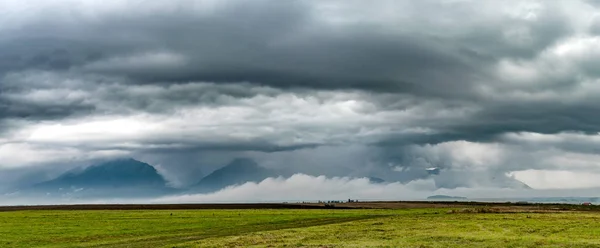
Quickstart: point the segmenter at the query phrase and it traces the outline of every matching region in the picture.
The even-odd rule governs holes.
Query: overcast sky
[[[436,184],[446,187],[513,187],[516,179],[538,189],[563,189],[600,187],[600,61],[600,2],[589,0],[540,1],[432,0],[407,1],[389,0],[367,1],[351,0],[183,0],[161,1],[125,0],[82,1],[78,0],[0,0],[0,182],[49,177],[74,166],[117,157],[131,157],[153,164],[173,183],[184,186],[237,157],[249,157],[268,168],[282,168],[314,175],[362,177],[375,176],[405,184],[427,179],[426,167],[442,168]]]

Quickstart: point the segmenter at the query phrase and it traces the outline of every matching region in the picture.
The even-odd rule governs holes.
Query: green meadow
[[[36,210],[0,212],[0,247],[197,247],[600,247],[600,212],[511,213],[489,213],[454,211],[446,209],[400,209],[394,210],[360,209],[325,209],[311,210],[295,209],[285,210],[258,209],[254,210],[76,210]]]

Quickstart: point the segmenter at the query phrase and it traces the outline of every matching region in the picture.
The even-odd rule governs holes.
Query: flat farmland
[[[371,203],[370,205],[340,204],[340,208],[324,208],[318,205],[240,205],[230,204],[226,207],[218,205],[95,205],[0,208],[0,247],[600,247],[600,213],[593,208],[582,209],[574,205],[572,210],[561,205],[521,206],[478,204],[420,203],[409,205],[397,203],[395,208],[390,208],[390,203]]]

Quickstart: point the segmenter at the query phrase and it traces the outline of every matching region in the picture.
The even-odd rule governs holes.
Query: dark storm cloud
[[[251,84],[246,83],[224,84],[205,83],[201,84],[193,83],[185,83],[187,84],[157,85],[147,85],[135,87],[131,87],[120,85],[108,85],[97,92],[102,98],[100,101],[118,103],[129,108],[132,111],[144,111],[156,113],[162,113],[169,112],[178,107],[185,106],[222,106],[234,104],[241,99],[249,99],[258,95],[265,96],[275,96],[283,92],[274,88],[257,87]]]
[[[0,136],[0,141],[37,142],[57,147],[77,146],[81,151],[112,150],[140,155],[156,154],[185,158],[212,151],[236,155],[246,152],[278,154],[312,151],[322,147],[360,144],[379,151],[368,151],[380,165],[370,168],[385,176],[389,170],[388,161],[401,163],[408,168],[389,180],[408,181],[429,176],[422,170],[426,165],[454,169],[454,157],[447,154],[431,160],[428,153],[415,148],[434,149],[463,140],[475,143],[507,142],[512,145],[525,141],[505,139],[506,134],[525,132],[544,134],[575,132],[590,136],[600,131],[597,96],[598,69],[598,14],[589,8],[595,1],[544,2],[538,1],[520,1],[509,4],[496,1],[320,1],[199,1],[141,2],[108,0],[103,2],[57,1],[5,4],[11,15],[0,15],[0,48],[0,132],[23,129],[36,135],[14,138]],[[530,158],[514,156],[503,169],[498,166],[488,170],[485,178],[505,179],[505,172],[526,168]],[[333,175],[337,172],[351,173],[366,162],[337,161],[324,156],[328,164],[348,164],[321,170]],[[442,182],[455,188],[457,181],[473,177],[472,172],[451,171],[457,180]],[[589,152],[583,145],[569,144],[560,149]],[[343,149],[334,154],[340,158],[351,152]],[[545,146],[531,141],[528,146]],[[320,171],[313,167],[306,172]],[[50,135],[60,131],[63,136]],[[430,160],[420,164],[421,158]]]
[[[349,25],[324,24],[311,1],[282,2],[278,1],[228,1],[223,4],[194,3],[190,1],[179,1],[166,5],[159,3],[123,3],[106,2],[107,6],[115,5],[114,11],[93,16],[83,14],[66,17],[58,15],[78,7],[63,5],[37,8],[38,15],[22,24],[25,28],[9,33],[2,43],[3,71],[10,71],[26,69],[67,70],[122,76],[128,78],[128,83],[163,83],[204,81],[213,82],[231,82],[242,81],[286,88],[306,87],[331,89],[352,88],[381,91],[397,91],[420,95],[468,94],[474,80],[487,80],[482,68],[500,58],[534,54],[570,32],[560,13],[553,14],[554,8],[544,8],[536,21],[527,22],[514,18],[503,17],[491,18],[489,23],[478,24],[464,19],[481,17],[475,12],[476,4],[448,4],[432,1],[407,4],[414,11],[430,12],[430,16],[404,13],[419,22],[435,15],[438,19],[455,18],[455,24],[466,22],[465,32],[455,35],[438,32],[429,35],[427,31],[442,28],[436,20],[421,25],[408,22],[371,23],[367,21]],[[523,47],[511,44],[502,36],[502,32],[516,26],[528,27],[533,40]],[[175,61],[147,54],[162,53],[173,54]],[[129,14],[129,7],[139,11]],[[358,14],[352,12],[338,14]]]
[[[34,77],[28,78],[29,73],[14,75],[8,74],[0,78],[0,133],[10,128],[18,128],[18,125],[9,125],[8,123],[33,121],[32,122],[48,120],[60,120],[71,117],[80,117],[89,115],[95,113],[96,106],[86,101],[86,99],[79,97],[72,97],[71,89],[64,88],[64,85],[60,85],[51,78],[45,77]]]
[[[391,146],[415,144],[435,144],[455,140],[466,140],[476,142],[492,142],[498,139],[502,134],[514,132],[530,132],[546,134],[554,134],[564,132],[580,132],[591,135],[597,134],[600,130],[600,118],[596,115],[600,110],[599,105],[590,105],[583,103],[572,105],[565,105],[554,102],[543,102],[539,103],[531,103],[526,105],[521,103],[504,104],[499,106],[491,106],[484,111],[479,112],[460,122],[432,123],[425,123],[424,126],[429,126],[441,132],[435,134],[390,136],[375,144],[385,146]]]
[[[168,154],[177,152],[188,153],[192,154],[201,152],[210,151],[216,152],[221,151],[235,152],[246,151],[253,152],[251,151],[266,152],[278,152],[317,147],[322,144],[301,144],[279,145],[269,140],[259,139],[255,139],[243,142],[237,141],[227,141],[215,142],[198,140],[190,141],[174,138],[161,138],[153,140],[146,140],[144,146],[136,147],[125,145],[98,144],[94,145],[88,145],[82,144],[77,147],[88,150],[100,149],[109,150],[127,150],[132,152]]]
[[[39,68],[54,70],[67,69],[128,77],[135,83],[188,82],[197,81],[220,82],[248,81],[254,83],[286,88],[292,87],[336,89],[343,88],[357,88],[369,90],[411,92],[415,94],[460,94],[465,90],[447,90],[459,87],[467,90],[474,79],[483,79],[487,76],[481,69],[500,58],[530,56],[568,34],[570,30],[563,17],[552,8],[544,8],[536,21],[524,21],[514,18],[498,17],[489,23],[477,24],[459,16],[464,14],[480,18],[475,12],[476,4],[444,4],[428,1],[407,4],[412,10],[430,14],[400,13],[416,19],[412,21],[373,23],[368,20],[351,24],[328,24],[316,9],[316,2],[304,1],[255,1],[251,2],[227,1],[207,11],[198,10],[210,7],[188,1],[180,1],[166,5],[158,3],[125,4],[126,7],[135,8],[136,12],[125,15],[120,10],[94,18],[83,15],[72,17],[79,22],[64,18],[53,18],[51,11],[44,12],[28,26],[37,33],[27,33],[27,28],[10,36],[2,46],[16,53],[4,55],[19,58],[22,62],[5,65],[4,69]],[[466,22],[465,31],[457,34],[429,33],[440,28],[436,19],[416,25],[413,21],[427,20],[429,15],[444,18],[457,18],[455,25]],[[532,38],[526,45],[515,45],[502,34],[516,27],[524,27]],[[181,61],[155,61],[156,66],[145,65],[139,59],[161,60],[144,55],[161,52],[171,53],[181,57]],[[357,15],[353,11],[336,15]],[[31,46],[33,51],[23,52]]]
[[[595,17],[593,23],[592,21],[592,25],[590,27],[590,33],[597,35],[600,35],[600,15]]]
[[[594,114],[600,112],[600,107],[596,105],[592,106],[580,105],[572,106],[555,103],[540,103],[538,104],[531,104],[526,106],[513,104],[506,106],[495,107],[480,115],[476,115],[472,123],[467,124],[457,131],[464,133],[475,133],[481,135],[496,135],[507,132],[534,132],[548,134],[556,133],[566,131],[578,131],[590,134],[595,134],[600,132],[600,118]]]
[[[9,119],[32,120],[34,121],[39,120],[44,120],[48,119],[52,120],[56,119],[60,119],[74,115],[84,115],[92,113],[95,107],[94,106],[79,102],[55,102],[51,103],[45,102],[36,102],[19,99],[12,99],[12,97],[2,97],[0,92],[0,119]]]
[[[159,3],[105,3],[115,11],[92,16],[84,14],[65,16],[59,14],[79,7],[62,5],[49,7],[39,6],[39,14],[24,22],[25,28],[9,33],[0,52],[6,59],[2,67],[4,71],[27,69],[66,70],[126,77],[128,83],[245,82],[284,88],[346,89],[354,88],[384,92],[404,92],[424,96],[469,97],[473,83],[490,80],[484,68],[501,58],[532,56],[556,40],[569,34],[570,30],[561,13],[551,6],[543,8],[534,22],[503,16],[490,17],[489,23],[478,23],[467,18],[483,18],[476,10],[478,3],[450,4],[433,1],[414,2],[396,6],[403,15],[410,17],[411,21],[388,21],[383,23],[370,20],[348,24],[326,23],[327,15],[359,15],[355,12],[319,13],[316,2],[306,1],[227,1],[223,3],[195,3],[191,1],[176,1],[167,5]],[[525,28],[531,38],[526,45],[512,44],[510,38],[501,36],[516,27]],[[455,30],[446,34],[441,32],[444,24],[438,19],[456,18],[449,26]],[[136,12],[130,13],[128,8],[135,8]],[[418,15],[409,11],[420,11]],[[344,6],[342,2],[332,2]],[[430,16],[436,17],[428,22]]]

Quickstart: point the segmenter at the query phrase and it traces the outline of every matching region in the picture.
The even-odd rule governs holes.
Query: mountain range
[[[238,185],[250,182],[259,182],[270,177],[291,177],[294,173],[262,167],[252,160],[247,158],[236,158],[226,165],[201,178],[197,183],[185,188],[174,188],[164,179],[152,165],[129,158],[109,161],[85,167],[77,168],[66,172],[56,178],[13,190],[11,194],[23,196],[63,197],[80,199],[99,198],[130,198],[157,197],[166,195],[181,194],[207,193],[214,192],[233,185]],[[367,177],[372,184],[382,184],[387,182],[383,179],[375,177]],[[522,187],[529,187],[519,181],[499,182],[510,183]]]
[[[292,175],[259,166],[255,161],[245,158],[236,158],[228,164],[212,172],[190,187],[184,188],[171,188],[168,183],[152,165],[129,158],[127,159],[119,159],[84,167],[72,169],[53,179],[17,189],[12,191],[17,195],[22,196],[64,197],[73,198],[127,198],[152,197],[182,193],[207,193],[219,190],[228,186],[242,184],[248,182],[259,182],[269,177],[288,176]]]
[[[190,190],[196,192],[201,192],[203,193],[216,191],[228,186],[242,184],[248,182],[259,182],[269,177],[288,176],[281,172],[259,166],[255,161],[245,158],[237,158],[225,166],[216,170],[200,180],[199,182],[192,186]]]
[[[166,180],[159,174],[153,166],[130,158],[131,159],[120,159],[94,165],[84,168],[78,168],[68,171],[56,178],[35,184],[20,190],[25,194],[36,194],[40,195],[81,198],[110,197],[128,197],[133,196],[140,197],[162,195],[176,192],[176,189],[169,187]]]

